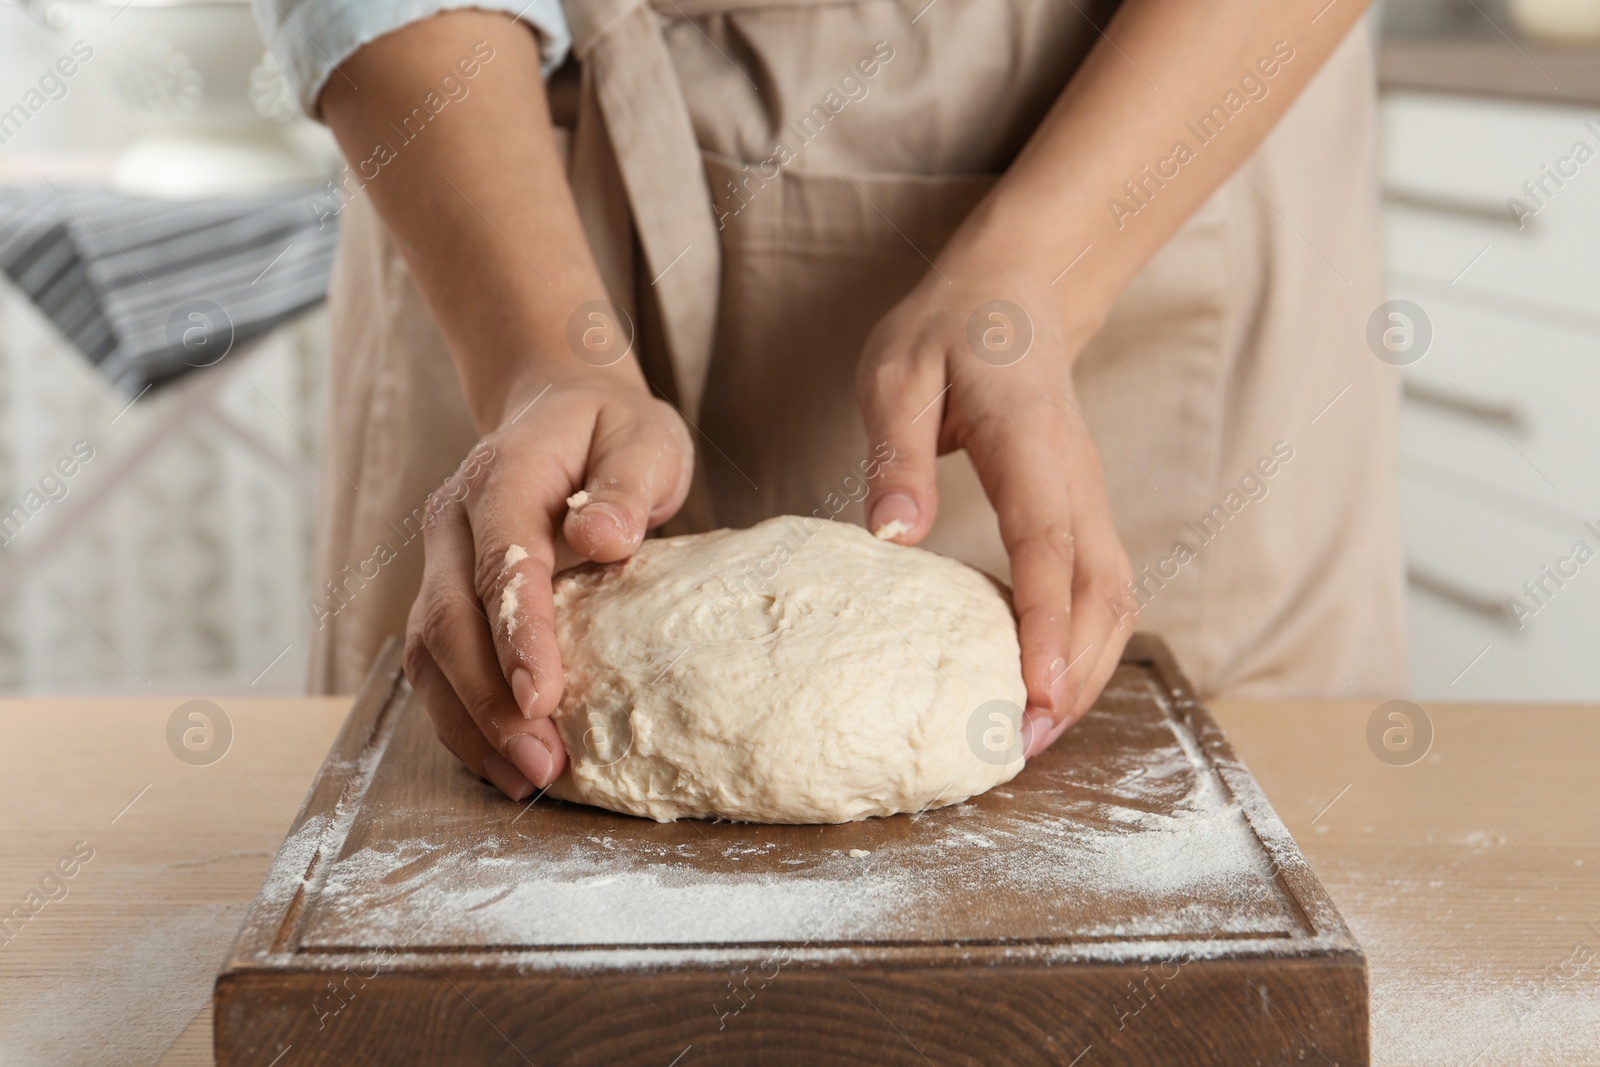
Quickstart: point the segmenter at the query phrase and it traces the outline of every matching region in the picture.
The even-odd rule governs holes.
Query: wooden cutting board
[[[549,799],[517,805],[461,768],[436,740],[425,712],[399,673],[397,644],[380,656],[277,857],[215,988],[215,1056],[222,1067],[342,1064],[821,1065],[1367,1064],[1367,972],[1361,951],[1295,845],[1158,639],[1139,635],[1090,715],[1009,783],[957,807],[836,826],[768,826],[698,821],[661,824]]]

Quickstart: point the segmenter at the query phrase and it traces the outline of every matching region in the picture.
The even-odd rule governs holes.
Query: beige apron
[[[955,227],[1013,157],[1095,40],[1078,6],[1045,0],[984,3],[881,0],[567,0],[582,76],[568,120],[571,180],[608,289],[638,320],[645,371],[700,430],[698,490],[672,530],[746,525],[776,513],[829,514],[860,522],[852,477],[869,448],[853,398],[853,370],[870,326],[914,285]],[[1073,375],[1102,454],[1114,516],[1137,575],[1142,628],[1162,633],[1204,692],[1246,696],[1398,694],[1406,689],[1402,586],[1392,472],[1399,379],[1365,348],[1365,319],[1378,302],[1371,49],[1360,27],[1338,49],[1265,143],[1133,280]],[[313,604],[313,690],[352,690],[386,636],[402,632],[423,564],[415,517],[475,441],[451,361],[403,262],[364,198],[347,207],[333,287],[334,360]],[[940,517],[925,545],[1006,575],[996,521],[964,453],[940,459]]]

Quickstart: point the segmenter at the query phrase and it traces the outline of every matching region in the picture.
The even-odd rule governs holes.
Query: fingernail
[[[496,753],[491,752],[484,758],[483,775],[514,801],[524,800],[533,792],[534,786],[516,767]]]
[[[1053,710],[1064,711],[1063,701],[1068,681],[1068,665],[1066,660],[1060,656],[1051,662],[1049,669],[1049,690]]]
[[[1064,717],[1051,728],[1046,737],[1042,748],[1047,748],[1060,738],[1064,732],[1077,722],[1079,718],[1068,715]]]
[[[527,734],[519,734],[508,742],[506,752],[510,761],[530,781],[539,788],[547,787],[554,778],[555,759],[550,750],[537,738]]]
[[[583,508],[580,518],[593,529],[593,524],[598,520],[611,525],[615,530],[614,536],[624,543],[631,544],[641,539],[641,536],[629,532],[628,525],[625,516],[621,515],[615,507],[603,502],[594,502]]]
[[[869,527],[876,538],[886,540],[908,533],[916,527],[918,511],[915,501],[908,494],[896,492],[880,498],[874,505],[869,521]]]
[[[1022,727],[1024,743],[1024,759],[1031,758],[1046,747],[1053,724],[1049,715],[1043,708],[1029,707],[1024,712]]]
[[[523,717],[532,719],[538,695],[531,673],[525,667],[518,667],[512,672],[511,683],[515,700]]]

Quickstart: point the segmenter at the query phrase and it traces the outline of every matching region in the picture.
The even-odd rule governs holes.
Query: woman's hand
[[[567,754],[549,717],[561,698],[563,674],[554,634],[551,577],[560,551],[598,561],[622,560],[683,503],[691,481],[692,447],[686,428],[671,406],[653,398],[629,349],[633,329],[604,319],[614,313],[576,210],[547,106],[537,41],[528,28],[502,11],[445,11],[370,41],[346,60],[321,95],[321,109],[349,160],[362,160],[394,136],[393,116],[406,114],[469,56],[476,59],[472,88],[359,185],[379,211],[448,344],[480,443],[430,502],[424,526],[424,577],[407,624],[405,672],[426,705],[442,741],[467,766],[518,800],[551,783],[562,772]],[[582,488],[589,500],[568,509],[567,498]]]
[[[1236,1],[1188,5],[1180,0],[1126,0],[1008,170],[952,237],[929,276],[881,322],[867,342],[858,384],[870,440],[888,439],[900,457],[872,487],[867,512],[874,531],[897,518],[907,527],[895,539],[912,544],[928,532],[935,510],[934,455],[966,447],[997,510],[1011,564],[1030,707],[1025,711],[1026,752],[1034,755],[1086,710],[1114,669],[1132,626],[1118,627],[1106,599],[1119,596],[1130,569],[1111,522],[1098,459],[1072,393],[1071,363],[1133,276],[1256,147],[1367,8],[1367,0],[1324,8]],[[1191,142],[1192,119],[1247,93],[1250,106],[1231,109],[1225,135]],[[1008,328],[1005,308],[979,315],[976,346],[968,344],[969,321],[982,304],[998,298],[1022,309]],[[1006,330],[1033,332],[1026,354],[1010,365],[995,365],[1007,350]],[[1069,276],[1072,295],[1057,307],[1049,280]],[[1176,176],[1162,167],[1175,156],[1175,138],[1189,150]],[[986,329],[999,351],[980,359]]]
[[[406,675],[423,700],[443,743],[469,768],[518,801],[551,784],[565,767],[566,753],[550,716],[563,694],[563,672],[554,632],[552,576],[557,567],[558,532],[578,555],[601,563],[623,559],[637,550],[647,531],[676,513],[689,489],[693,464],[692,441],[674,408],[652,396],[631,360],[628,365],[530,380],[507,396],[500,425],[481,440],[458,471],[430,500],[424,524],[425,573],[408,621],[404,663]]]
[[[1025,754],[1031,757],[1049,744],[1085,712],[1115,669],[1133,626],[1119,625],[1107,602],[1119,596],[1132,571],[1112,521],[1097,452],[1074,395],[1070,371],[1082,341],[1068,340],[1051,289],[1020,272],[1002,273],[961,254],[946,257],[878,324],[866,342],[858,378],[858,396],[870,441],[892,444],[895,458],[871,484],[866,510],[870,530],[911,545],[929,533],[937,510],[935,456],[965,448],[999,517],[1002,539],[1009,557],[1028,701],[1023,720]]]

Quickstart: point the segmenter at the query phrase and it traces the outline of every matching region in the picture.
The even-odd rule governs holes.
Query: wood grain
[[[211,1058],[210,1003],[214,978],[319,763],[349,710],[349,698],[271,699],[218,696],[234,730],[231,749],[212,765],[184,764],[167,747],[166,723],[183,698],[9,700],[0,702],[0,899],[8,913],[81,841],[94,851],[66,883],[67,894],[47,904],[0,945],[0,1063],[9,1065],[210,1064]]]
[[[1375,700],[1217,701],[1208,702],[1356,933],[1370,961],[1373,1063],[1379,1067],[1591,1066],[1600,1061],[1600,964],[1562,981],[1560,967],[1579,943],[1599,948],[1600,856],[1600,709],[1591,706],[1425,703],[1437,731],[1433,751],[1415,767],[1395,768],[1377,761],[1363,737]],[[233,751],[211,768],[185,767],[166,749],[162,730],[178,699],[80,697],[0,700],[0,891],[14,905],[75,840],[91,839],[97,856],[73,881],[70,898],[50,905],[0,951],[0,1062],[74,1066],[158,1062],[169,1067],[209,1067],[212,1059],[211,984],[293,814],[350,708],[350,698],[218,699],[237,727]],[[328,1025],[368,1026],[359,999]],[[909,1019],[895,1023],[938,1064],[940,1057]],[[196,961],[191,973],[174,976],[151,964],[183,957]],[[111,821],[148,784],[153,787],[113,825]],[[1104,1062],[1092,1050],[1077,1067]],[[694,1067],[697,1046],[676,1067]],[[1458,786],[1495,826],[1461,798]],[[297,1063],[293,1050],[276,1067]],[[764,1011],[758,997],[745,1013]]]
[[[665,825],[549,800],[514,806],[460,770],[433,738],[424,713],[397,674],[395,649],[378,664],[309,795],[216,985],[216,1051],[218,1064],[350,1062],[664,1064],[692,1049],[695,1063],[1071,1064],[1093,1050],[1096,1062],[1217,1064],[1321,1057],[1342,1065],[1367,1063],[1366,965],[1356,943],[1254,783],[1158,641],[1140,637],[1073,741],[1034,761],[1010,784],[959,806],[841,826],[782,827],[688,821]]]
[[[1378,702],[1218,702],[1215,710],[1348,921],[1370,959],[1373,1062],[1398,1067],[1489,1067],[1493,1065],[1588,1065],[1600,1063],[1600,773],[1600,707],[1422,704],[1435,735],[1428,755],[1410,766],[1388,766],[1367,747],[1366,726]]]

